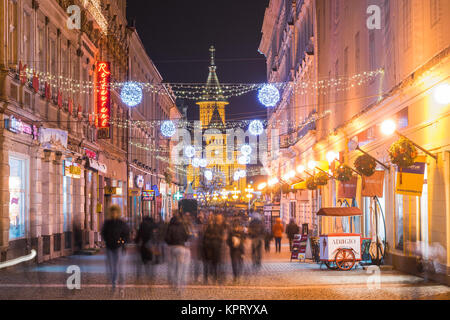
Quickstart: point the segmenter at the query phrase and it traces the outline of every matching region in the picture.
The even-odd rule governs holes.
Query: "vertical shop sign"
[[[96,67],[96,79],[97,101],[97,108],[98,120],[97,124],[98,132],[98,139],[109,139],[110,137],[110,79],[111,81],[110,62],[97,62]]]

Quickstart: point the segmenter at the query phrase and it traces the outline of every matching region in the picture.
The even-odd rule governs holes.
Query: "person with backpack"
[[[121,259],[125,249],[125,244],[129,242],[130,230],[127,224],[121,218],[121,207],[114,205],[109,208],[108,217],[103,226],[101,231],[101,235],[106,245],[106,265],[112,286],[113,292],[117,285],[121,280]]]

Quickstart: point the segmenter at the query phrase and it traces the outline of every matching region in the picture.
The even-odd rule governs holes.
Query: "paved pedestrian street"
[[[127,254],[122,263],[123,267],[122,272],[125,276],[125,283],[113,293],[106,277],[105,256],[103,251],[96,255],[90,256],[77,255],[53,260],[40,265],[22,265],[4,270],[0,270],[0,299],[39,299],[99,300],[112,299],[135,300],[147,299],[156,300],[160,299],[241,300],[308,300],[312,299],[323,300],[327,299],[350,300],[385,299],[450,299],[450,287],[426,281],[421,278],[405,274],[392,270],[381,271],[380,284],[377,289],[376,283],[367,282],[374,276],[360,267],[349,272],[331,271],[315,263],[290,262],[288,248],[285,243],[280,254],[272,253],[264,255],[262,268],[256,274],[252,269],[251,263],[246,256],[243,278],[238,283],[234,283],[231,276],[231,266],[228,260],[224,266],[226,278],[222,284],[203,284],[201,276],[199,282],[193,282],[191,271],[188,286],[180,292],[170,287],[167,280],[167,263],[156,265],[155,272],[156,276],[152,284],[147,278],[136,279],[136,261],[138,256],[133,247],[128,248]],[[81,274],[81,290],[68,290],[67,279],[72,275],[66,273],[68,266],[80,266]]]

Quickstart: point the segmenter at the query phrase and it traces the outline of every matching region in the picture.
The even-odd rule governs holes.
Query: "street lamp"
[[[450,84],[446,83],[445,83],[438,85],[434,90],[433,95],[434,99],[438,104],[445,105],[450,104]]]
[[[267,186],[267,184],[268,183],[264,182],[260,184],[259,184],[257,189],[260,191],[264,190]]]
[[[438,157],[422,147],[412,141],[404,135],[399,132],[396,127],[396,123],[393,120],[389,119],[390,120],[385,120],[381,125],[381,130],[384,135],[390,135],[394,134],[394,133],[403,138],[407,140],[414,145],[414,146],[433,158],[437,161]]]
[[[328,162],[331,165],[337,158],[338,160],[339,155],[337,153],[333,151],[329,151],[326,155],[326,158]]]

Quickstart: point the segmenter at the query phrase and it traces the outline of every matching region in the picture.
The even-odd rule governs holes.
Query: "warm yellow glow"
[[[287,173],[283,176],[283,180],[285,181],[288,181],[295,177],[295,173],[296,175],[295,171],[291,171]]]
[[[385,135],[392,135],[396,130],[396,124],[393,120],[389,119],[387,120],[385,120],[381,125],[381,132]]]
[[[338,158],[338,154],[337,153],[333,151],[329,151],[326,155],[327,160],[330,165],[334,160],[336,160]]]
[[[302,173],[305,171],[305,167],[303,165],[299,165],[297,168],[297,172],[301,174]]]
[[[273,178],[268,181],[268,185],[271,186],[272,186],[278,183],[279,182],[278,178],[274,177],[276,178]]]
[[[251,194],[247,194],[247,198],[250,199],[254,196]]]
[[[450,104],[450,84],[446,83],[441,83],[443,84],[440,84],[434,89],[433,94],[434,99],[438,104],[445,105]]]
[[[266,188],[267,187],[267,183],[264,182],[258,185],[258,190],[260,191]]]
[[[311,170],[315,169],[317,165],[317,162],[313,160],[312,160],[308,162],[308,168]]]

